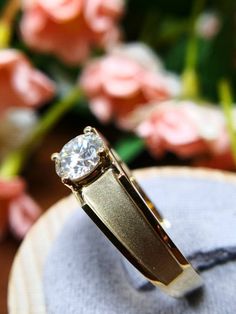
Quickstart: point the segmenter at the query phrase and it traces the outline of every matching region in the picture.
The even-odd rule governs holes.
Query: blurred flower
[[[32,67],[31,63],[28,60],[22,53],[16,50],[12,49],[5,49],[0,51],[0,114],[10,107],[34,107],[38,106],[47,101],[54,95],[55,89],[53,82],[46,77],[46,76],[36,69]]]
[[[157,106],[151,113],[137,128],[138,135],[145,139],[148,147],[154,156],[160,157],[167,152],[172,152],[182,158],[189,158],[202,156],[215,157],[223,154],[230,153],[230,145],[224,115],[218,108],[211,106],[201,106],[189,101],[169,101]]]
[[[108,46],[119,39],[119,30],[116,24],[123,11],[123,0],[52,0],[48,1],[42,0],[23,0],[23,16],[21,22],[21,30],[23,38],[28,45],[36,50],[41,52],[54,54],[63,61],[69,64],[77,64],[85,60],[89,54],[90,49],[93,45],[104,47]]]
[[[41,212],[39,207],[31,197],[25,193],[26,186],[23,179],[18,177],[10,179],[4,179],[0,178],[0,239],[2,239],[8,228],[8,223],[11,230],[15,236],[19,238],[23,238],[31,226],[36,220],[39,216]]]
[[[221,26],[221,22],[219,16],[214,12],[203,12],[198,18],[196,22],[195,28],[198,35],[198,36],[208,40],[211,39],[216,36],[219,31]]]
[[[173,97],[179,95],[181,88],[179,78],[172,74],[164,70],[160,61],[148,47],[143,44],[128,44],[111,49],[109,54],[103,57],[90,62],[85,68],[80,81],[82,87],[90,100],[91,111],[103,122],[107,122],[113,119],[121,126],[126,128],[124,120],[128,114],[138,107],[147,105],[151,101],[162,101]]]
[[[33,109],[19,108],[10,108],[3,114],[0,120],[0,160],[10,151],[19,147],[24,143],[26,139],[30,134],[37,121],[37,116]]]
[[[211,168],[225,170],[235,170],[235,164],[233,156],[231,151],[230,149],[226,151],[213,156],[211,158],[207,157],[198,158],[194,161],[194,165],[197,166]]]

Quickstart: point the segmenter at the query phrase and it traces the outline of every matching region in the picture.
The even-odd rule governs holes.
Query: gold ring
[[[63,183],[71,189],[85,211],[109,239],[132,264],[151,282],[173,297],[181,297],[201,286],[203,281],[200,276],[175,245],[163,228],[163,220],[161,215],[137,183],[127,167],[121,160],[98,131],[91,127],[86,127],[83,133],[65,144],[60,153],[53,154],[52,158],[55,162],[57,174],[61,177]]]

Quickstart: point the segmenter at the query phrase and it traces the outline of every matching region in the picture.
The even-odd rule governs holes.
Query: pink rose
[[[39,207],[31,197],[26,194],[25,190],[26,186],[24,180],[20,178],[14,178],[9,180],[5,179],[0,179],[0,240],[7,231],[8,223],[14,235],[21,239],[23,238],[31,226],[36,220],[39,216],[41,212]]]
[[[54,83],[50,80],[43,74],[39,71],[33,67],[26,57],[20,52],[16,50],[12,49],[6,49],[0,51],[0,113],[4,111],[10,107],[35,107],[40,105],[52,98],[54,94],[55,90]]]
[[[106,47],[114,41],[117,41],[119,36],[119,30],[116,24],[123,11],[123,0],[52,0],[48,1],[42,0],[23,0],[23,15],[21,23],[21,30],[24,41],[32,48],[40,52],[56,54],[55,55],[63,61],[72,65],[77,64],[85,60],[88,56],[92,46],[97,46]]]
[[[128,44],[112,49],[109,54],[101,58],[95,60],[89,63],[82,74],[80,83],[88,97],[90,102],[91,109],[96,116],[104,123],[113,119],[124,128],[125,126],[124,120],[135,108],[147,105],[151,101],[162,101],[173,97],[179,94],[180,90],[180,82],[175,76],[164,71],[160,62],[149,48],[144,45],[134,44]]]
[[[230,145],[225,123],[224,115],[220,110],[212,106],[201,106],[189,101],[183,101],[179,102],[170,101],[157,105],[150,115],[137,128],[137,134],[145,139],[148,147],[154,156],[160,157],[166,152],[172,152],[183,158],[189,158],[203,156],[218,156],[230,152]]]

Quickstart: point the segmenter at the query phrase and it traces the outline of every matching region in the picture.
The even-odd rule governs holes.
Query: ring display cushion
[[[60,314],[65,313],[108,314],[112,313],[153,314],[189,313],[213,314],[236,313],[236,262],[233,260],[206,270],[202,274],[205,284],[204,289],[180,300],[174,299],[156,289],[149,291],[141,291],[135,288],[135,280],[146,281],[136,273],[137,279],[132,272],[127,272],[122,261],[123,258],[80,207],[68,220],[51,248],[45,265],[43,283],[47,313]],[[168,232],[177,245],[187,257],[199,253],[205,253],[226,248],[234,248],[236,244],[236,184],[218,181],[211,179],[192,178],[184,176],[145,179],[140,184],[148,195],[172,225]]]

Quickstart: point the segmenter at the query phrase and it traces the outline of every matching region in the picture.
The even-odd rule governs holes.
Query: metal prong
[[[73,184],[71,180],[67,177],[63,177],[61,180],[63,184],[67,185],[68,186],[72,186]]]
[[[84,128],[84,132],[85,134],[88,133],[94,132],[94,128],[90,127],[92,126],[88,126]]]
[[[98,151],[99,154],[101,154],[105,151],[105,147],[100,147]]]
[[[53,161],[57,161],[59,158],[59,153],[55,152],[57,153],[53,153],[51,156],[51,160]]]
[[[106,155],[106,151],[105,147],[101,147],[100,149],[99,147],[98,154],[100,157],[105,157]]]

